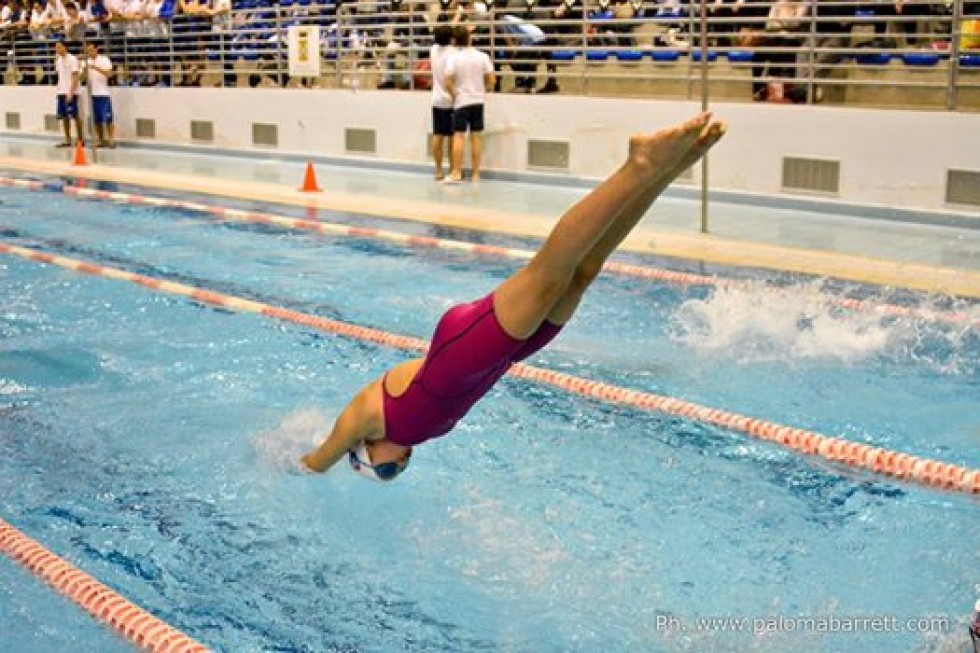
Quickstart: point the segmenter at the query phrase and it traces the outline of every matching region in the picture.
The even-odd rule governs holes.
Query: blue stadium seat
[[[606,61],[610,55],[609,51],[605,50],[590,50],[586,52],[586,57],[587,61]]]
[[[965,67],[969,67],[973,68],[980,67],[980,54],[964,54],[959,57],[959,62],[960,66]]]
[[[674,62],[678,60],[681,53],[677,50],[651,50],[649,53],[652,60],[658,62]]]
[[[855,56],[855,61],[861,65],[887,65],[891,59],[891,55],[887,53],[869,53],[867,54],[859,54]]]
[[[725,54],[730,63],[749,63],[753,61],[754,55],[752,51],[729,51]]]
[[[904,64],[911,67],[929,67],[936,66],[941,58],[939,54],[927,53],[907,53],[900,56]]]
[[[557,61],[571,61],[575,59],[578,55],[578,51],[574,50],[556,50],[551,53],[551,59]]]
[[[702,53],[700,49],[691,49],[691,55],[692,61],[701,62]],[[717,60],[718,52],[709,50],[707,53],[707,59],[709,63]]]
[[[616,56],[617,60],[625,62],[631,62],[640,61],[643,56],[643,52],[638,50],[630,50],[626,51],[617,51]]]

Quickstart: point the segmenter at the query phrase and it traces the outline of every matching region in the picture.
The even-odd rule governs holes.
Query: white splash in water
[[[957,373],[970,366],[969,347],[961,347],[971,327],[945,325],[922,319],[889,317],[871,309],[852,310],[840,306],[839,294],[823,291],[820,282],[784,287],[775,287],[760,282],[732,287],[718,287],[707,298],[684,301],[672,316],[671,335],[677,341],[695,350],[732,356],[741,362],[823,360],[856,363],[880,356],[925,364],[929,368],[946,373]]]
[[[308,472],[300,462],[300,457],[319,444],[327,434],[333,419],[320,410],[313,408],[294,410],[285,417],[279,425],[271,429],[256,434],[252,439],[252,444],[260,463],[280,472]]]
[[[29,388],[14,381],[8,379],[0,378],[0,395],[13,395],[22,394],[28,391]]]
[[[716,289],[708,298],[688,300],[680,306],[673,317],[673,333],[676,339],[693,348],[704,351],[733,352],[742,361],[801,359],[832,359],[850,362],[864,360],[885,350],[894,338],[902,336],[902,327],[884,326],[881,317],[869,311],[850,311],[833,306],[833,298],[814,285],[774,288],[761,284]]]

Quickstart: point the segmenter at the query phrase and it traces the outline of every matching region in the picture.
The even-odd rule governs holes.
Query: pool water
[[[0,271],[0,516],[137,603],[216,650],[806,651],[962,650],[968,612],[979,595],[977,500],[861,476],[730,433],[666,416],[615,408],[523,382],[505,379],[451,434],[416,451],[411,470],[393,485],[370,485],[343,468],[315,477],[291,473],[286,463],[318,436],[354,391],[408,354],[254,316],[230,313],[127,285],[4,256]],[[836,310],[826,285],[810,280],[787,287],[760,279],[747,289],[719,291],[602,277],[575,319],[534,364],[975,468],[980,466],[980,339],[975,328]],[[485,294],[516,268],[517,263],[218,223],[181,211],[80,202],[55,193],[1,192],[2,240],[424,339],[446,307]],[[928,632],[850,633],[696,630],[695,618],[781,616],[944,616],[949,626]],[[96,626],[51,627],[72,610],[51,592],[31,588],[0,620],[28,648],[107,650],[118,642]],[[1,566],[0,584],[34,587],[35,580]],[[976,314],[976,305],[953,301],[954,308]],[[924,305],[947,300],[913,296]]]

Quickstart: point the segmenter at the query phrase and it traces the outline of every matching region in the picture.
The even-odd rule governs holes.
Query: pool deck
[[[100,165],[71,166],[67,152],[38,139],[10,139],[0,147],[0,169],[138,185],[147,187],[306,207],[520,236],[546,237],[562,210],[586,192],[584,187],[492,180],[450,186],[440,185],[424,173],[381,170],[359,166],[316,165],[323,193],[300,193],[303,165],[297,162],[161,152],[140,147],[100,152]],[[625,250],[720,264],[780,270],[980,299],[980,230],[975,226],[961,228],[790,210],[756,209],[747,205],[715,204],[711,235],[698,234],[699,204],[668,193],[645,217],[623,245]]]

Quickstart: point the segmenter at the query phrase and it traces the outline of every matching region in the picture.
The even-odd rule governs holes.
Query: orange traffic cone
[[[80,166],[86,165],[88,164],[84,145],[82,141],[77,141],[75,150],[74,155],[73,165]]]
[[[307,165],[302,186],[300,190],[303,192],[322,192],[322,189],[318,185],[314,168],[312,162],[308,162]]]

